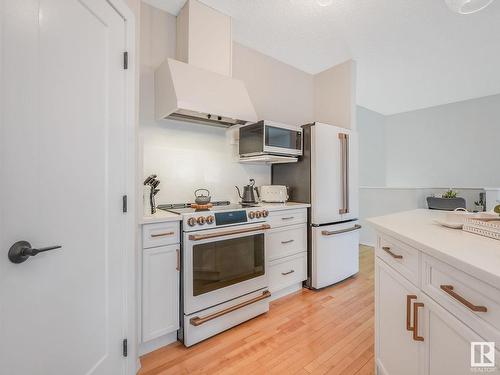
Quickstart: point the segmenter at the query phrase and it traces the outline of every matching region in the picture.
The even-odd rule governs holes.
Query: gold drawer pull
[[[266,290],[261,295],[247,301],[238,304],[228,308],[203,317],[194,317],[190,319],[190,324],[194,326],[198,326],[212,320],[244,307],[259,301],[267,298],[271,296],[270,292]]]
[[[175,234],[175,232],[171,231],[172,232],[168,232],[153,234],[151,234],[151,237],[154,238],[160,237],[171,236]]]
[[[294,242],[294,239],[289,239],[291,240],[281,241],[282,244],[286,244]]]
[[[414,323],[413,332],[413,339],[416,341],[424,341],[424,337],[418,335],[418,329],[419,324],[418,319],[418,308],[420,307],[424,307],[424,303],[419,302],[415,302],[413,306]]]
[[[291,271],[285,272],[280,273],[285,276],[286,275],[291,274],[295,272],[294,270],[289,270]]]
[[[402,259],[403,257],[402,255],[396,254],[392,252],[390,247],[385,246],[381,248],[392,257],[395,259]]]
[[[407,295],[406,308],[406,329],[409,331],[413,331],[414,328],[411,325],[411,304],[413,299],[417,299],[417,296],[415,295]]]
[[[458,301],[467,307],[471,310],[477,312],[487,312],[487,308],[485,306],[481,306],[475,305],[467,300],[463,297],[458,294],[454,291],[454,287],[451,285],[440,285],[440,288],[445,292]]]
[[[266,230],[272,227],[268,224],[264,224],[257,227],[245,228],[237,230],[231,230],[214,233],[206,234],[189,235],[188,239],[192,241],[196,241],[214,238],[226,236],[253,232]]]

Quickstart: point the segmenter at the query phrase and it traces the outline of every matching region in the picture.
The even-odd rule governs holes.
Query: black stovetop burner
[[[192,213],[204,211],[220,211],[235,210],[242,209],[250,207],[258,207],[258,204],[244,204],[240,203],[236,204],[232,204],[228,201],[215,201],[211,202],[213,206],[209,209],[205,210],[196,210],[190,206],[194,203],[167,204],[157,205],[158,209],[170,212],[179,214],[188,213]]]

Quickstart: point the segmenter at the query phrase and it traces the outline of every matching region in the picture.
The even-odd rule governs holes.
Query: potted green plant
[[[439,197],[433,196],[427,197],[427,203],[429,209],[452,211],[458,208],[466,208],[466,202],[464,198],[458,196],[458,192],[452,189],[449,189]]]

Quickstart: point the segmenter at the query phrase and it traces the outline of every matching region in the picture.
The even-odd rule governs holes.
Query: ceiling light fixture
[[[495,0],[445,0],[448,7],[453,11],[460,14],[469,14],[477,12],[483,9],[492,3]]]
[[[333,2],[333,0],[316,0],[316,1],[318,5],[323,7],[330,6]]]

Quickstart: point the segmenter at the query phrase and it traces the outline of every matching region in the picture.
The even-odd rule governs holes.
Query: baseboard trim
[[[176,331],[160,337],[144,343],[141,343],[139,347],[139,356],[142,356],[158,349],[162,347],[170,344],[177,341],[177,331]]]
[[[298,291],[302,289],[302,282],[299,282],[288,287],[272,293],[270,300],[271,301],[281,298],[287,295]]]

